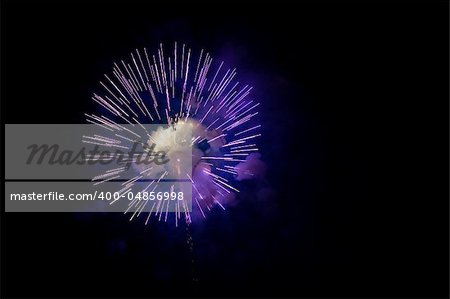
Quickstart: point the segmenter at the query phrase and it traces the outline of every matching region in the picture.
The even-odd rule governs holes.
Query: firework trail
[[[96,124],[104,129],[108,135],[84,136],[83,142],[92,143],[110,147],[129,149],[131,142],[138,140],[142,143],[154,142],[158,148],[167,151],[171,158],[169,163],[162,169],[135,167],[136,176],[125,182],[120,192],[128,192],[138,182],[147,177],[158,177],[149,183],[145,190],[154,190],[163,179],[171,172],[176,172],[177,178],[189,180],[192,184],[192,213],[187,211],[186,206],[178,205],[175,209],[175,223],[178,224],[183,215],[186,222],[190,223],[196,213],[202,217],[215,206],[225,209],[227,203],[233,200],[238,189],[233,185],[238,177],[252,178],[251,167],[246,167],[249,161],[258,156],[257,142],[261,125],[256,122],[258,102],[250,98],[252,87],[237,81],[237,70],[225,68],[224,62],[214,61],[210,54],[202,50],[196,54],[184,44],[180,45],[175,42],[169,51],[161,44],[155,54],[149,53],[146,48],[132,52],[128,60],[114,63],[112,74],[104,74],[104,80],[100,81],[102,92],[91,97],[101,108],[102,114],[85,114],[87,122]],[[165,124],[169,128],[143,136],[125,127],[124,124],[144,128],[144,124]],[[92,180],[98,184],[120,178],[126,167],[116,167],[97,176]],[[152,215],[160,220],[167,221],[167,207],[162,203],[155,202],[147,216],[146,224]],[[176,155],[187,148],[192,154],[192,172],[182,173],[183,166]],[[128,205],[137,207],[130,220],[142,212],[147,202],[134,200]],[[189,136],[189,143],[180,143],[180,141]]]

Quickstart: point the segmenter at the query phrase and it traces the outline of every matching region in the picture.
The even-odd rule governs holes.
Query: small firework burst
[[[136,141],[138,135],[141,143],[152,143],[169,154],[172,160],[162,169],[135,167],[136,175],[125,182],[120,192],[131,190],[136,183],[148,177],[157,177],[148,184],[154,189],[171,172],[176,172],[176,178],[188,180],[192,186],[192,214],[181,207],[176,208],[175,219],[177,224],[182,214],[187,222],[191,222],[196,211],[203,217],[215,206],[225,209],[227,203],[233,200],[238,189],[234,185],[241,169],[246,169],[246,178],[253,174],[245,167],[241,167],[253,154],[258,152],[257,143],[261,126],[257,121],[259,103],[250,97],[252,87],[237,81],[237,70],[225,67],[223,62],[213,60],[209,53],[202,50],[196,55],[185,44],[179,45],[175,42],[169,52],[161,45],[155,54],[149,53],[146,48],[132,52],[128,61],[122,61],[115,63],[111,74],[104,74],[105,80],[99,81],[103,92],[93,94],[92,99],[101,106],[98,114],[85,114],[87,122],[97,124],[109,132],[109,136],[97,135],[89,137],[89,141],[104,145],[128,148],[127,142]],[[129,125],[144,128],[144,124],[164,124],[167,128],[144,137],[124,126]],[[126,167],[118,167],[96,176],[93,180],[99,183],[120,178]],[[180,159],[175,159],[178,152],[186,150],[192,155],[190,172],[180,171]],[[148,212],[146,223],[152,215],[161,220],[167,220],[167,214],[163,217],[164,204],[156,204],[155,208]],[[130,205],[139,205],[132,217],[140,214],[147,202],[132,201]]]

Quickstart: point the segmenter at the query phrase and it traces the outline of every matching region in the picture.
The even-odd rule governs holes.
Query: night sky
[[[131,222],[122,214],[22,213],[2,213],[1,292],[6,297],[374,297],[448,297],[448,164],[448,2],[354,4],[350,2],[290,5],[281,3],[244,5],[238,2],[176,4],[171,2],[72,2],[61,4],[43,1],[34,4],[18,1],[1,1],[1,103],[2,123],[85,123],[83,113],[95,109],[90,98],[103,74],[110,71],[113,62],[127,57],[134,48],[154,49],[161,43],[183,42],[198,50],[203,49],[237,67],[243,79],[254,86],[254,94],[261,103],[262,137],[260,146],[262,159],[269,168],[263,183],[243,182],[240,203],[224,211],[215,208],[204,222],[178,228],[160,222],[145,226],[142,219]],[[270,194],[262,201],[252,190],[262,190]],[[193,239],[193,252],[189,251],[186,240],[189,234]]]

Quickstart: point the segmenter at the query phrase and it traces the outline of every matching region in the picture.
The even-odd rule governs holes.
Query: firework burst
[[[242,169],[246,169],[245,177],[253,175],[246,167],[241,167],[258,151],[257,142],[261,125],[256,122],[259,103],[250,97],[252,87],[238,81],[236,69],[226,68],[223,62],[213,60],[209,53],[202,50],[196,54],[184,44],[180,45],[175,42],[169,51],[161,44],[155,54],[149,53],[146,48],[132,52],[128,60],[114,63],[112,73],[104,75],[104,80],[100,81],[102,92],[93,94],[92,100],[99,104],[101,113],[95,114],[85,114],[87,122],[96,124],[104,129],[106,134],[83,137],[83,141],[111,147],[129,148],[129,143],[138,140],[142,143],[153,142],[158,148],[168,152],[172,162],[159,169],[155,167],[143,168],[135,167],[136,175],[123,183],[123,188],[118,192],[126,192],[132,189],[137,182],[149,177],[155,177],[146,188],[154,188],[171,173],[176,173],[176,179],[185,179],[192,184],[192,213],[188,212],[185,206],[175,207],[175,218],[176,224],[183,217],[190,224],[196,211],[203,217],[215,206],[220,206],[223,210],[239,191],[234,184]],[[116,167],[93,178],[96,184],[120,178],[126,167]],[[165,124],[166,128],[144,137],[124,125],[143,128],[145,124]],[[167,221],[167,210],[161,202],[155,202],[146,219],[146,224],[151,216]],[[192,153],[192,171],[184,173],[176,156],[181,151]],[[131,218],[139,216],[148,202],[133,200],[128,205],[137,207]]]

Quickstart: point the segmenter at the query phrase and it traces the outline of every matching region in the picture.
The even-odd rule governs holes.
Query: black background
[[[192,281],[191,257],[186,248],[184,231],[161,226],[145,227],[141,221],[128,222],[128,218],[115,215],[92,216],[67,214],[24,214],[2,213],[2,296],[13,297],[163,297],[167,296],[348,297],[448,297],[448,6],[447,2],[391,3],[328,3],[291,5],[277,1],[271,4],[227,2],[189,3],[155,2],[89,3],[27,3],[1,1],[2,58],[1,108],[3,123],[84,123],[83,113],[93,109],[90,96],[102,74],[109,71],[112,64],[136,48],[154,48],[158,43],[176,40],[222,55],[232,52],[230,60],[255,80],[265,126],[261,149],[269,170],[267,178],[276,195],[267,214],[246,201],[225,213],[214,212],[205,223],[193,227],[196,283]]]

